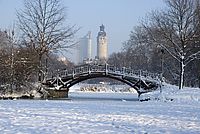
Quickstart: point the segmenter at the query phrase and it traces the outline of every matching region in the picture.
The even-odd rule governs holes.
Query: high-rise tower
[[[78,45],[78,49],[77,47],[78,53],[77,53],[78,55],[78,63],[83,63],[85,61],[90,61],[92,57],[92,45],[91,32],[89,31],[87,35],[85,35],[82,39],[81,37],[80,41]]]
[[[104,29],[105,29],[104,25],[102,24],[100,27],[100,31],[98,32],[97,41],[97,58],[101,60],[107,60],[108,56],[107,58],[108,53],[107,55],[108,52],[107,47],[108,49],[107,42],[107,38],[106,33]]]

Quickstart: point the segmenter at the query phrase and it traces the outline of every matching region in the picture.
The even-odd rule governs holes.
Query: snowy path
[[[109,100],[97,99],[89,100],[85,99],[74,99],[70,100],[15,100],[0,100],[0,134],[7,134],[42,134],[78,134],[129,134],[136,133],[140,134],[147,133],[161,133],[159,134],[168,133],[183,134],[200,133],[200,103],[198,102],[185,103],[175,102],[162,102],[152,101],[146,102],[130,101],[122,99]],[[100,95],[105,98],[105,93]],[[117,94],[108,94],[113,96]]]

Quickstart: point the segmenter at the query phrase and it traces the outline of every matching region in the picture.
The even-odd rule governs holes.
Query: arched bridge
[[[157,90],[160,86],[160,78],[159,74],[151,73],[146,72],[148,71],[134,70],[125,67],[121,68],[118,68],[114,66],[106,64],[102,65],[91,64],[87,64],[85,65],[77,66],[70,70],[63,70],[59,72],[58,72],[57,76],[52,77],[47,79],[43,84],[47,87],[56,90],[68,89],[67,90],[68,93],[69,88],[74,85],[80,82],[88,79],[102,77],[106,77],[120,81],[125,83],[132,87],[137,91],[139,96],[143,93],[152,92],[150,91]]]

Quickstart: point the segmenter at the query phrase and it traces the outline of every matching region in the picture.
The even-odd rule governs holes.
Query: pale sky
[[[160,9],[164,8],[165,5],[163,0],[63,0],[63,6],[67,7],[67,23],[71,24],[71,25],[75,24],[81,28],[76,37],[77,39],[85,35],[88,31],[92,31],[92,43],[94,52],[93,53],[93,58],[96,54],[96,39],[100,24],[105,24],[105,30],[108,36],[108,49],[109,55],[114,52],[120,51],[122,47],[122,42],[128,40],[130,32],[133,28],[133,27],[138,25],[141,19],[145,17],[147,14],[153,10]],[[23,0],[0,0],[0,29],[11,28],[13,24],[16,19],[15,15],[15,11],[23,8]],[[74,55],[69,56],[74,58]]]

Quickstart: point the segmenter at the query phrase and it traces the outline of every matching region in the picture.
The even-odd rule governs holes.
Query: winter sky
[[[97,55],[96,54],[96,40],[97,34],[99,30],[99,26],[104,23],[108,38],[108,42],[109,47],[108,48],[109,54],[120,51],[122,46],[122,42],[128,40],[130,32],[134,26],[137,26],[142,18],[144,18],[147,14],[147,13],[157,9],[162,9],[165,5],[163,0],[63,0],[63,6],[67,7],[67,23],[72,25],[75,24],[81,28],[76,37],[77,39],[85,35],[88,31],[92,31],[92,43],[94,51],[93,56]],[[16,19],[15,15],[15,11],[23,7],[23,0],[0,0],[0,29],[11,28]]]

